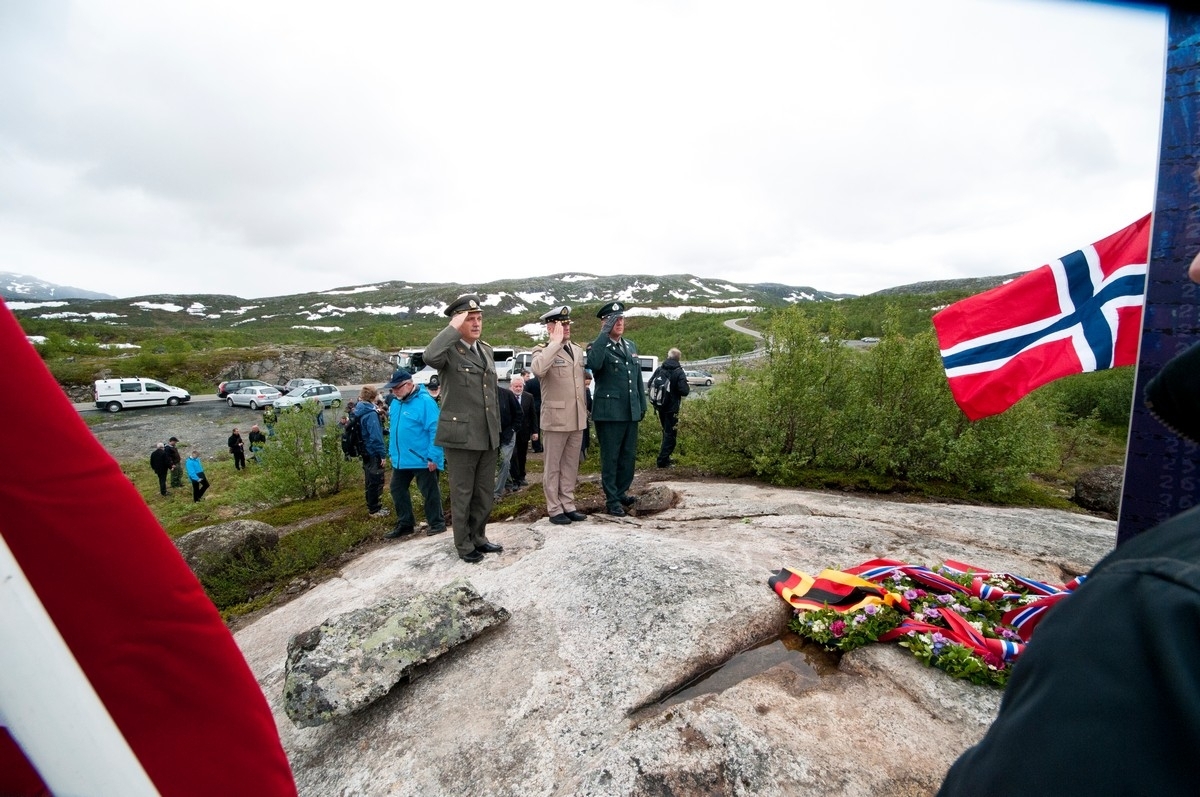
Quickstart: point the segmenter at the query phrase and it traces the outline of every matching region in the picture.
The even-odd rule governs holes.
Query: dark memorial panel
[[[1124,486],[1118,526],[1118,544],[1200,502],[1200,446],[1176,434],[1149,413],[1144,399],[1146,384],[1173,358],[1200,342],[1200,286],[1190,281],[1186,271],[1200,249],[1200,16],[1171,12],[1169,17],[1161,141],[1140,352],[1137,367]],[[1200,394],[1193,397],[1196,412],[1200,414]],[[1200,371],[1195,376],[1200,386]]]

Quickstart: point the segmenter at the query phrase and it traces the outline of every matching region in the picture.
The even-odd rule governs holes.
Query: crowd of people
[[[572,339],[571,307],[562,304],[539,316],[547,339],[533,349],[530,365],[513,374],[506,388],[498,380],[492,348],[482,339],[484,316],[480,297],[469,293],[453,300],[444,311],[449,321],[424,350],[424,361],[438,371],[425,385],[417,384],[408,370],[399,367],[381,387],[364,386],[339,420],[344,459],[360,461],[364,476],[364,499],[369,517],[389,518],[393,511],[384,504],[384,473],[391,468],[390,494],[396,518],[384,538],[395,539],[414,534],[418,525],[409,489],[414,481],[421,496],[428,536],[452,529],[456,552],[464,562],[475,563],[503,548],[486,537],[487,520],[496,501],[529,487],[527,467],[530,452],[543,454],[542,488],[549,522],[560,526],[588,520],[574,499],[581,461],[589,455],[593,425],[599,450],[606,513],[622,517],[637,500],[630,492],[634,477],[639,425],[650,407],[636,344],[624,336],[626,303],[613,300],[598,310],[599,334],[584,346]],[[654,405],[664,432],[657,465],[672,467],[680,400],[689,393],[677,349],[672,348],[661,368],[673,385],[669,401]],[[174,436],[151,454],[151,465],[159,479],[161,493],[167,496],[166,478],[181,487],[180,473],[187,472],[197,502],[210,486],[196,451],[182,465]],[[266,432],[253,425],[248,441],[252,462],[261,462],[261,452],[274,433],[275,411],[269,406],[262,416]],[[226,443],[236,471],[247,469],[246,443],[235,426]],[[449,491],[450,525],[445,522],[439,476],[444,471]]]

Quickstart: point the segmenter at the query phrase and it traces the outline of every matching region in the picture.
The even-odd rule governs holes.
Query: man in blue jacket
[[[384,459],[387,453],[383,438],[382,427],[374,402],[378,392],[373,386],[362,386],[359,400],[355,406],[353,417],[350,422],[360,424],[364,451],[362,458],[365,487],[365,498],[368,512],[371,517],[381,518],[390,515],[389,510],[382,506],[383,475]]]
[[[429,536],[446,531],[438,477],[438,473],[444,466],[443,450],[434,444],[439,417],[439,407],[423,386],[414,383],[409,372],[402,368],[395,371],[391,379],[383,388],[391,393],[389,455],[393,467],[390,490],[396,511],[396,525],[384,538],[393,539],[412,534],[415,528],[415,519],[410,494],[410,486],[414,478],[422,495]]]

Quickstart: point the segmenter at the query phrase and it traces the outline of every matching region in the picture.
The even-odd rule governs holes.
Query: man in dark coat
[[[542,398],[541,397],[541,385],[537,377],[533,375],[530,369],[526,368],[522,370],[521,374],[524,379],[524,392],[530,395],[533,400],[533,410],[535,417],[540,419]],[[537,439],[531,438],[531,449],[533,453],[543,453],[543,445],[540,434]]]
[[[182,487],[182,478],[183,474],[182,457],[177,448],[178,438],[171,436],[165,448],[171,464],[171,479],[170,486],[173,488],[178,487]]]
[[[162,443],[158,443],[155,448],[150,457],[150,465],[152,469],[158,477],[160,492],[163,497],[167,495],[166,477],[171,468],[171,464],[170,457]]]
[[[605,305],[596,314],[602,321],[601,333],[587,348],[586,367],[592,371],[595,384],[592,419],[595,423],[600,450],[602,483],[608,513],[617,516],[626,515],[624,507],[632,505],[636,499],[626,494],[633,481],[637,447],[638,424],[645,415],[647,401],[636,345],[623,337],[625,303],[616,301]]]
[[[242,438],[238,429],[234,428],[230,436],[227,441],[228,448],[233,457],[235,466],[235,470],[242,470],[245,466],[245,460],[244,443]]]
[[[673,348],[668,351],[667,357],[660,367],[668,379],[669,387],[663,403],[656,407],[662,429],[662,440],[656,466],[663,468],[671,467],[674,463],[670,458],[675,449],[677,441],[677,423],[682,397],[687,396],[691,390],[686,375],[680,364],[681,353],[678,348]]]
[[[527,486],[526,474],[528,449],[530,442],[539,440],[538,418],[535,412],[535,399],[525,390],[524,379],[520,376],[514,376],[510,383],[510,390],[519,401],[521,410],[521,424],[517,431],[516,442],[511,462],[510,473],[510,482],[518,488]]]
[[[950,769],[938,797],[1021,795],[1194,795],[1200,769],[1195,751],[1200,742],[1200,633],[1200,509],[1191,509],[1123,543],[1093,568],[1084,584],[1050,610],[1013,670],[996,718],[980,743],[964,753]]]
[[[424,350],[424,362],[437,369],[442,392],[440,412],[435,442],[444,452],[450,485],[452,521],[455,546],[460,558],[469,563],[482,562],[484,553],[498,553],[504,549],[486,538],[486,524],[494,502],[493,492],[500,428],[495,365],[491,347],[480,339],[483,326],[482,310],[478,296],[468,294],[457,298],[444,311],[451,321]]]
[[[512,457],[515,447],[518,432],[522,423],[521,409],[519,401],[509,389],[497,386],[497,398],[500,416],[500,443],[498,455],[497,475],[494,490],[494,500],[499,500],[508,486]]]

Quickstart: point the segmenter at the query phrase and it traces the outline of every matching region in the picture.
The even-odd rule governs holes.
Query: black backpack
[[[656,407],[661,407],[666,404],[671,390],[671,379],[669,374],[660,366],[652,375],[648,384],[648,397],[651,404]]]
[[[360,457],[364,452],[364,444],[360,419],[352,415],[349,417],[341,438],[341,447],[344,454],[348,457]]]

